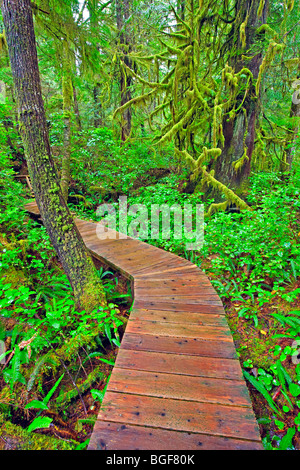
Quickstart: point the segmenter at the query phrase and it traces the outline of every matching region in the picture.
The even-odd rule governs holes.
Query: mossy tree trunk
[[[73,95],[74,109],[76,124],[76,128],[78,132],[81,132],[82,130],[81,118],[80,115],[78,103],[77,94],[75,86],[73,81]]]
[[[63,70],[62,83],[63,108],[64,124],[64,151],[62,160],[61,175],[61,184],[63,196],[67,203],[70,178],[71,143],[71,130],[72,120],[73,98],[74,94],[73,90],[72,75],[72,71],[69,42],[65,39],[63,42],[62,65]]]
[[[86,311],[90,311],[100,305],[106,305],[105,294],[91,257],[88,252],[66,204],[52,158],[41,90],[34,30],[30,0],[3,0],[1,7],[2,11],[13,77],[21,133],[30,176],[37,203],[46,228],[54,247],[72,286],[77,304]]]
[[[296,140],[300,125],[300,100],[296,93],[294,97],[291,105],[290,116],[294,121],[293,133],[289,133],[287,137],[287,141],[289,142],[288,146],[286,150],[285,158],[286,164],[282,171],[291,171],[293,166],[293,160],[295,153],[295,140]],[[298,71],[298,76],[300,76],[300,71]]]
[[[256,132],[255,132],[259,111],[259,101],[256,93],[254,84],[251,85],[245,99],[243,90],[237,98],[236,109],[240,110],[231,118],[225,116],[223,120],[224,147],[221,156],[217,159],[215,167],[215,175],[218,180],[236,190],[240,187],[243,181],[247,179],[250,173],[252,156],[253,152]],[[232,50],[235,51],[230,62],[230,66],[234,69],[235,73],[239,72],[245,67],[251,71],[254,80],[258,78],[259,71],[262,60],[262,46],[258,43],[262,38],[257,32],[258,28],[266,22],[268,10],[268,0],[264,1],[264,6],[259,17],[258,12],[262,0],[238,0],[236,10],[237,14],[232,29],[232,37],[233,39]],[[237,171],[232,164],[243,157],[243,163]],[[243,24],[245,28],[243,36],[241,33],[241,28]],[[252,57],[251,60],[245,60],[243,56]]]

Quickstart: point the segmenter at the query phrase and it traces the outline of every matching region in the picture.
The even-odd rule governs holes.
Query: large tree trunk
[[[49,236],[72,286],[77,303],[86,311],[90,311],[100,305],[106,305],[105,294],[91,258],[78,231],[63,197],[59,181],[52,158],[41,91],[35,38],[30,0],[4,0],[1,6],[13,77],[20,124],[20,129],[33,188],[39,209]]]
[[[70,171],[71,149],[71,120],[73,104],[73,95],[74,97],[72,78],[72,71],[70,54],[68,41],[64,39],[63,43],[62,66],[63,67],[62,86],[63,105],[64,127],[64,147],[61,172],[61,181],[62,193],[66,203],[68,199],[69,184],[70,182]]]
[[[131,12],[131,4],[132,0],[116,0],[116,6],[117,26],[120,33],[120,46],[123,53],[123,61],[130,69],[132,66],[128,53],[132,51],[132,35],[130,34],[129,27],[127,23]],[[131,76],[127,74],[125,69],[121,65],[120,72],[120,85],[121,99],[120,106],[122,106],[132,99],[130,86],[132,82]],[[131,132],[131,126],[132,112],[130,106],[122,113],[121,132],[121,140],[124,141],[128,138]]]
[[[223,125],[223,132],[225,140],[223,150],[221,155],[216,162],[215,171],[215,177],[224,184],[236,190],[250,174],[252,154],[254,149],[255,135],[255,128],[259,112],[259,101],[256,96],[254,85],[250,88],[244,103],[240,110],[233,119],[224,118]],[[268,7],[268,0],[266,0],[260,19],[257,14],[260,3],[260,0],[238,0],[237,7],[237,17],[234,23],[233,30],[233,38],[235,38],[235,48],[237,52],[233,57],[229,65],[234,68],[235,73],[239,72],[243,67],[247,67],[252,73],[254,79],[257,79],[262,61],[262,52],[253,47],[257,38],[257,28],[266,22]],[[246,20],[247,12],[249,15],[245,31],[246,37],[246,44],[243,46],[240,34],[240,25]],[[243,165],[237,172],[234,168],[233,163],[242,157],[245,149],[244,143],[247,149],[246,152],[247,157],[244,161]],[[237,110],[244,97],[244,92],[237,98],[236,108]],[[242,57],[243,54],[247,56],[254,56],[246,64]]]

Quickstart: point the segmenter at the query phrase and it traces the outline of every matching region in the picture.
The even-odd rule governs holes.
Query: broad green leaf
[[[50,418],[48,417],[44,417],[38,416],[40,417],[35,418],[33,422],[30,425],[27,430],[29,432],[31,432],[37,429],[48,428],[49,428],[52,421],[54,421]]]
[[[28,403],[25,407],[25,409],[29,409],[33,408],[37,409],[48,410],[48,406],[43,402],[38,400],[32,400],[32,401]]]
[[[300,394],[300,386],[298,384],[292,383],[290,384],[289,385],[289,391],[293,397],[298,397]]]
[[[279,446],[279,450],[284,450],[293,449],[292,440],[296,431],[294,426],[293,428],[289,428],[286,434],[282,439]]]

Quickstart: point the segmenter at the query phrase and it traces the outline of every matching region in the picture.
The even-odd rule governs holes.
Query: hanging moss
[[[208,218],[209,217],[213,214],[220,211],[225,211],[230,203],[230,202],[226,200],[226,201],[219,203],[215,203],[211,204],[208,210],[205,214]]]
[[[279,44],[277,43],[273,40],[271,40],[268,49],[260,67],[256,85],[256,95],[259,96],[261,80],[264,73],[267,67],[272,63],[277,52],[284,49],[285,46],[283,44]]]
[[[249,206],[238,196],[230,189],[226,186],[214,178],[213,174],[209,173],[204,169],[202,169],[203,177],[204,175],[204,180],[225,195],[226,199],[237,206],[238,207],[243,210],[251,210]]]
[[[275,41],[278,37],[278,35],[275,30],[270,27],[270,25],[266,24],[262,24],[257,30],[257,34],[267,33],[268,34],[272,35]]]
[[[163,83],[151,82],[146,80],[137,74],[122,61],[121,63],[123,68],[131,75],[142,83],[150,87],[151,88],[157,89],[158,88],[166,89],[170,88],[170,84],[168,83]]]
[[[206,168],[203,164],[207,159],[214,158],[218,158],[222,152],[220,148],[210,149],[204,148],[202,153],[196,161],[186,150],[180,151],[176,148],[176,154],[183,158],[189,166],[193,172],[191,179],[193,180],[198,179],[199,174],[202,174],[202,185],[205,181],[208,184],[210,184],[221,193],[225,195],[227,200],[234,204],[241,209],[246,210],[250,209],[248,205],[231,190],[226,186],[214,178],[214,172],[207,173]],[[219,206],[220,210],[223,206]]]
[[[258,18],[260,18],[263,12],[263,11],[265,4],[265,0],[260,0],[260,2],[257,13]]]
[[[250,159],[249,158],[247,155],[247,148],[245,148],[244,151],[243,155],[239,159],[232,163],[232,164],[234,168],[237,173],[242,170],[243,167],[246,161]]]
[[[129,101],[122,106],[116,109],[113,115],[113,119],[115,119],[117,115],[122,113],[124,111],[129,107],[136,105],[145,105],[151,98],[155,93],[156,90],[153,90],[140,96],[134,98]]]
[[[154,128],[154,119],[160,112],[165,120],[163,124],[159,122],[159,130],[153,139],[158,146],[173,140],[175,147],[175,155],[192,170],[192,177],[198,186],[198,178],[225,194],[226,187],[217,181],[211,173],[206,174],[204,165],[212,164],[215,159],[220,157],[225,141],[223,125],[226,118],[233,121],[244,111],[245,102],[255,82],[250,68],[244,67],[236,73],[231,60],[231,52],[226,50],[226,40],[231,44],[230,33],[231,26],[224,19],[228,19],[228,6],[221,7],[220,2],[205,0],[198,2],[186,0],[186,15],[183,21],[173,8],[178,27],[175,32],[167,32],[165,36],[170,39],[161,40],[162,50],[160,54],[144,57],[134,54],[137,61],[144,66],[149,76],[147,81],[140,72],[126,68],[126,72],[143,86],[143,92],[124,106],[115,111],[114,118],[128,106],[138,106],[153,102],[154,96],[156,100],[155,109],[148,115],[150,127]],[[238,11],[237,21],[241,28],[233,40],[245,48],[247,44],[247,29],[251,12]],[[243,137],[244,153],[233,165],[239,172],[248,158],[245,143],[246,131]],[[246,204],[227,188],[229,192],[226,201],[234,200],[240,207],[247,208]],[[159,81],[159,76],[170,65],[176,63]],[[219,66],[224,61],[220,77]],[[149,75],[150,64],[153,68],[153,73]],[[159,69],[158,62],[164,65]],[[150,80],[154,75],[157,80]],[[243,91],[243,99],[239,98]],[[248,57],[249,62],[254,57]],[[226,57],[231,63],[226,63]],[[261,2],[262,10],[265,5]],[[207,64],[203,68],[203,61]]]
[[[242,46],[242,48],[246,48],[246,28],[248,21],[249,15],[247,15],[245,20],[240,26],[240,39]]]

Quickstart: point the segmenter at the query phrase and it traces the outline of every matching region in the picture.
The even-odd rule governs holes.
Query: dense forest
[[[121,197],[126,197],[127,207],[145,207],[150,215],[152,206],[192,207],[193,215],[200,204],[204,209],[204,242],[188,250],[189,236],[177,237],[172,223],[171,233],[152,234],[149,226],[134,233],[138,238],[193,262],[207,275],[222,301],[259,426],[265,450],[300,449],[300,368],[299,361],[300,325],[300,146],[298,137],[300,120],[300,6],[292,0],[148,0],[34,0],[2,0],[0,23],[0,437],[0,449],[86,449],[130,313],[133,297],[130,284],[118,271],[94,263],[74,223],[74,218],[98,221],[104,216],[99,210],[105,203],[110,212],[118,211]],[[28,215],[23,205],[36,200],[42,219]],[[127,224],[136,227],[134,211],[129,210]],[[121,218],[114,227],[121,230]]]

